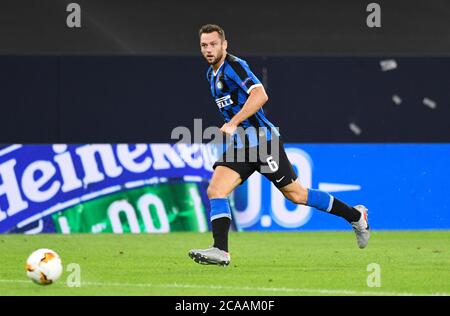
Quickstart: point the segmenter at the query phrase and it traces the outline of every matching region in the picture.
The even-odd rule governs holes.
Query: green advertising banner
[[[163,183],[122,191],[81,203],[52,215],[56,231],[60,233],[164,233],[176,231],[182,231],[203,232],[208,231],[208,225],[204,208],[197,183],[184,183]]]

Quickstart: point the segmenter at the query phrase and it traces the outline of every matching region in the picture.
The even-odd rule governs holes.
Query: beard
[[[219,53],[218,53],[217,57],[212,59],[212,61],[210,61],[207,59],[206,59],[208,63],[208,64],[213,65],[217,64],[222,59],[223,55],[223,53],[221,52]]]

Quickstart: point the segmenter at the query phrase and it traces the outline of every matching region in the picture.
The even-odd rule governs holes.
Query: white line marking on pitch
[[[357,291],[351,290],[329,289],[317,289],[295,288],[281,288],[259,287],[247,287],[229,286],[207,285],[183,284],[174,283],[170,284],[133,283],[107,282],[82,282],[81,286],[123,287],[141,287],[154,288],[158,287],[169,288],[191,288],[206,289],[229,290],[261,291],[268,292],[280,292],[288,293],[292,292],[307,293],[333,294],[337,295],[341,294],[346,295],[369,295],[392,296],[450,296],[450,293],[414,293],[394,292],[372,291]],[[0,280],[0,283],[31,283],[31,281],[23,280]]]

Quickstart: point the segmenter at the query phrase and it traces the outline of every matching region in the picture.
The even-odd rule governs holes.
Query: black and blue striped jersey
[[[225,121],[229,122],[233,116],[241,110],[245,103],[252,89],[262,85],[259,79],[253,73],[248,66],[247,62],[228,53],[223,63],[215,73],[211,65],[207,72],[207,79],[210,85],[212,95]],[[258,145],[258,135],[268,141],[272,139],[273,134],[279,136],[278,130],[266,117],[262,108],[253,115],[242,122],[239,126],[245,129],[245,140],[242,140],[236,133],[234,136],[234,145],[236,148],[247,147],[252,147]]]

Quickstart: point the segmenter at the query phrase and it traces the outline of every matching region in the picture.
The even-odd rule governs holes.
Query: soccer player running
[[[268,101],[268,97],[262,84],[250,69],[246,61],[227,53],[227,43],[223,29],[217,25],[208,24],[201,27],[199,32],[201,53],[210,66],[207,72],[207,79],[210,85],[211,92],[226,123],[220,129],[224,134],[232,137],[233,142],[218,161],[213,166],[214,172],[207,191],[211,207],[210,217],[214,242],[213,246],[207,249],[194,249],[189,251],[189,256],[197,263],[205,264],[228,265],[231,259],[228,250],[228,235],[231,222],[231,211],[227,196],[237,187],[244,182],[254,171],[258,171],[271,181],[282,193],[285,197],[294,203],[313,207],[343,218],[351,224],[356,235],[357,243],[360,248],[366,248],[370,235],[366,207],[362,205],[350,206],[326,192],[303,187],[297,179],[297,176],[286,154],[277,128],[266,118],[262,107]],[[257,149],[257,159],[251,160],[251,149]],[[237,134],[236,130],[245,130],[245,135]],[[245,159],[235,158],[242,154]],[[266,149],[260,151],[262,145]]]

